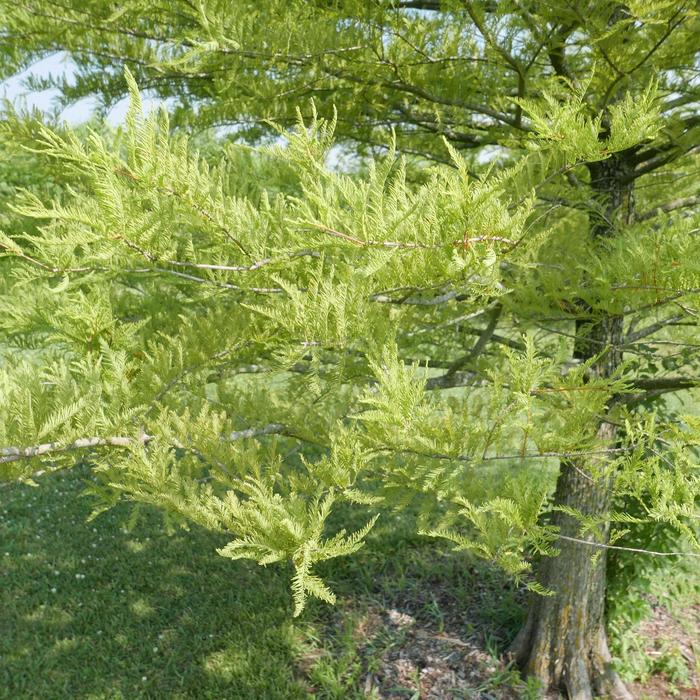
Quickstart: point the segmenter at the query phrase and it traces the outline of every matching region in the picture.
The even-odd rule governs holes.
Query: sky
[[[30,76],[45,78],[49,76],[64,76],[69,78],[75,73],[76,67],[66,52],[57,52],[35,63],[28,69],[4,81],[0,81],[0,101],[7,98],[18,108],[36,108],[48,114],[56,107],[55,100],[61,92],[57,89],[38,92],[29,91],[23,83]],[[96,98],[85,98],[62,110],[59,116],[73,126],[89,120],[97,104]],[[355,160],[348,156],[340,146],[334,146],[328,153],[327,167],[343,169],[352,168]],[[114,127],[123,124],[128,108],[128,98],[123,98],[107,113],[107,122]],[[142,94],[142,101],[145,113],[164,101],[150,98]]]
[[[16,107],[37,108],[48,113],[52,111],[55,106],[54,100],[59,94],[59,90],[49,90],[38,92],[30,92],[23,83],[30,75],[44,78],[50,75],[71,77],[75,71],[75,66],[70,60],[65,52],[57,52],[32,65],[29,69],[7,80],[0,82],[0,99],[9,99]],[[60,117],[74,126],[89,119],[96,105],[96,100],[92,98],[85,98],[63,110]],[[107,121],[113,126],[123,123],[128,107],[128,100],[125,98],[116,104],[107,115]],[[158,101],[144,99],[144,109],[152,108]]]

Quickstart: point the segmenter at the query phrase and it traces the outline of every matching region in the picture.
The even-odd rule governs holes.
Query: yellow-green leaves
[[[328,539],[323,536],[324,527],[336,498],[333,491],[321,492],[309,501],[298,495],[283,496],[267,486],[249,481],[241,483],[240,488],[246,497],[242,500],[230,490],[221,504],[221,517],[225,527],[237,534],[237,538],[218,551],[223,556],[234,559],[245,558],[252,559],[263,565],[283,560],[291,560],[295,571],[291,582],[296,616],[302,612],[308,595],[333,603],[336,597],[312,570],[314,565],[325,560],[353,553],[363,546],[363,541],[376,520],[376,515],[361,529],[348,536],[343,530]]]
[[[591,101],[587,94],[588,83],[578,88],[561,88],[556,92],[544,92],[541,99],[519,99],[519,103],[527,114],[532,126],[537,144],[542,145],[562,153],[569,164],[604,160],[612,154],[653,139],[661,127],[658,98],[656,86],[652,83],[639,93],[626,92],[620,99],[614,100],[602,113]]]

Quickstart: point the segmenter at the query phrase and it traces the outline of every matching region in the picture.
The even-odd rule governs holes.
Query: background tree
[[[308,594],[331,600],[332,594],[310,567],[361,545],[363,533],[327,535],[324,526],[335,504],[349,501],[374,513],[414,502],[421,530],[498,561],[538,592],[513,650],[522,668],[576,698],[627,694],[611,670],[603,620],[606,547],[639,521],[667,522],[691,538],[697,486],[698,419],[667,413],[660,396],[697,385],[697,259],[698,15],[692,2],[487,2],[183,3],[37,3],[27,6],[3,2],[2,69],[8,75],[48,52],[66,49],[79,68],[74,82],[55,81],[67,101],[97,93],[106,109],[124,94],[123,66],[128,66],[132,105],[124,131],[80,139],[67,130],[9,116],[5,133],[34,142],[39,157],[72,177],[72,188],[53,204],[26,193],[14,210],[41,223],[39,235],[7,235],[1,240],[12,269],[1,318],[7,344],[25,350],[3,366],[3,464],[10,479],[73,463],[76,450],[92,449],[100,482],[92,489],[105,508],[120,498],[159,505],[175,521],[189,520],[236,536],[223,555],[294,563],[293,589],[299,610]],[[196,156],[183,133],[227,126],[219,154]],[[173,127],[163,114],[142,118],[136,84],[162,97],[174,98]],[[532,579],[526,554],[555,554]],[[328,166],[343,153],[353,155],[348,174]],[[234,142],[270,143],[256,153]],[[618,499],[637,501],[634,518]]]

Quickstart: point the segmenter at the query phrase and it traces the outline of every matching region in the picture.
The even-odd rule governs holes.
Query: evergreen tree
[[[316,565],[359,549],[373,521],[409,504],[417,508],[419,531],[495,561],[534,590],[528,619],[512,650],[522,669],[576,699],[629,696],[611,667],[604,625],[605,552],[640,522],[668,523],[695,545],[699,419],[668,410],[664,396],[698,385],[697,325],[700,287],[697,174],[700,22],[694,1],[397,0],[369,2],[126,2],[37,0],[30,5],[2,1],[0,71],[9,75],[47,53],[65,49],[79,68],[74,80],[53,80],[67,102],[96,93],[106,109],[128,91],[132,103],[124,128],[81,133],[8,112],[3,131],[59,177],[63,188],[53,197],[25,190],[14,199],[12,223],[0,237],[3,253],[0,467],[4,479],[29,479],[89,457],[97,480],[89,485],[99,511],[122,499],[160,506],[171,524],[195,523],[233,536],[219,554],[266,563],[291,560],[297,614],[308,596],[334,600]],[[367,526],[352,534],[329,531],[328,517],[343,502],[367,511]],[[144,115],[138,88],[175,101],[172,110]],[[218,129],[217,147],[201,146],[191,134]],[[634,516],[619,505],[634,500]]]

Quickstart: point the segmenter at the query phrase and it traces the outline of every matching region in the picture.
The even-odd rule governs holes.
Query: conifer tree
[[[18,192],[0,243],[2,250],[0,476],[26,480],[89,458],[97,481],[89,485],[98,512],[122,500],[159,506],[170,525],[193,523],[232,535],[223,556],[293,564],[292,592],[298,614],[309,596],[333,601],[318,564],[358,550],[375,519],[412,505],[419,531],[494,561],[533,590],[529,616],[512,649],[522,670],[577,699],[630,696],[613,671],[604,625],[606,552],[641,522],[666,523],[696,547],[699,419],[668,408],[667,394],[697,387],[700,249],[697,177],[700,24],[696,3],[675,0],[597,1],[457,0],[174,2],[34,1],[31,5],[0,0],[0,72],[10,75],[51,51],[66,50],[79,69],[73,80],[35,81],[37,87],[58,86],[66,102],[97,94],[105,110],[128,92],[131,110],[122,129],[81,132],[8,112],[2,132],[61,178],[60,193]],[[355,533],[331,530],[328,517],[343,503],[367,512],[367,525]],[[143,114],[140,91],[171,99],[171,110]],[[214,148],[192,134],[218,133]]]

